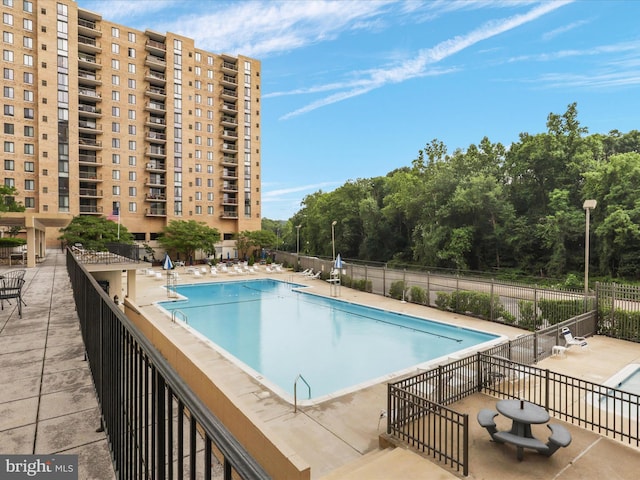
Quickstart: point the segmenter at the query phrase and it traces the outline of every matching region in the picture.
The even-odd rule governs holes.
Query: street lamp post
[[[585,224],[585,259],[584,282],[584,289],[585,297],[588,293],[588,280],[589,258],[589,241],[590,219],[590,210],[596,208],[597,202],[595,199],[584,200],[583,208],[585,209],[586,220]]]
[[[297,231],[297,241],[296,245],[297,245],[296,251],[296,255],[299,256],[300,236],[300,231],[301,225],[297,225],[296,227]]]
[[[336,258],[335,251],[335,226],[337,223],[337,221],[333,221],[331,225],[332,229],[332,244],[333,260],[335,263],[335,256]]]

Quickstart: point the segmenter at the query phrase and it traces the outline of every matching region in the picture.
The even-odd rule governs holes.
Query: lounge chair
[[[313,275],[308,278],[312,279],[319,279],[321,275],[321,273],[323,272],[319,271],[317,272]]]
[[[573,337],[572,333],[568,327],[562,327],[561,333],[565,340],[565,346],[568,348],[575,345],[578,345],[582,347],[586,347],[588,343],[584,337]]]
[[[310,268],[308,269],[303,270],[305,271],[300,272],[300,275],[307,275],[311,272],[314,271]]]

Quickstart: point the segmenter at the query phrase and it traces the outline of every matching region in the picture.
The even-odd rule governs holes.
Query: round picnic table
[[[531,431],[531,424],[542,424],[547,423],[550,419],[548,412],[542,407],[527,401],[511,399],[513,400],[501,400],[497,402],[496,407],[499,413],[512,420],[512,426],[511,433],[520,436],[530,438],[534,438]]]

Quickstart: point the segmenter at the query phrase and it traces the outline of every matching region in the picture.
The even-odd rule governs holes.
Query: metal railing
[[[596,314],[594,310],[542,331],[520,337],[482,352],[459,359],[388,385],[387,433],[402,443],[427,452],[454,468],[469,472],[468,444],[459,439],[468,438],[468,423],[457,421],[445,406],[479,392],[502,398],[523,399],[542,406],[555,417],[638,447],[640,443],[640,395],[635,394],[533,366],[535,362],[550,355],[552,347],[557,344],[562,326],[569,326],[576,336],[596,334]],[[444,433],[435,436],[423,428],[427,421],[440,425]],[[449,438],[450,442],[442,442],[440,437]]]
[[[157,478],[182,478],[186,474],[191,478],[212,479],[214,466],[221,461],[224,478],[265,479],[270,478],[262,468],[197,397],[156,349],[138,330],[100,287],[96,281],[68,250],[67,264],[88,361],[101,410],[103,427],[107,435],[117,478],[126,479]]]

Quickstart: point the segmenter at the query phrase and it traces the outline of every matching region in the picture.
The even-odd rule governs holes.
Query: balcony
[[[225,194],[223,197],[222,202],[223,205],[237,205],[238,203],[237,198],[233,197],[229,197],[229,196]]]
[[[79,195],[80,197],[91,198],[102,198],[103,194],[102,190],[100,190],[93,188],[79,188]]]
[[[223,73],[224,71],[229,72],[236,73],[238,69],[237,70],[237,65],[228,61],[223,61],[222,66]]]
[[[152,157],[159,158],[165,158],[166,156],[166,151],[164,148],[151,146],[152,147],[148,147],[145,151],[145,155],[154,158]]]
[[[152,55],[147,55],[145,60],[145,64],[146,66],[154,68],[158,68],[162,70],[167,67],[166,66],[166,60],[163,58],[158,56]]]
[[[94,71],[80,70],[78,72],[79,81],[79,85],[97,86],[102,84],[101,76]]]
[[[146,131],[145,138],[147,140],[153,142],[162,143],[166,143],[166,135],[164,132],[160,132],[152,130],[148,131]]]
[[[78,156],[78,160],[80,165],[102,165],[102,160],[101,156],[88,154],[79,154]]]
[[[101,100],[101,96],[96,90],[88,88],[79,88],[78,93],[79,91],[79,98],[80,100],[97,102]]]
[[[227,100],[237,100],[238,94],[237,96],[237,91],[234,89],[227,88],[223,88],[221,92],[221,98]]]
[[[79,178],[81,181],[88,182],[102,182],[102,175],[96,172],[92,171],[85,171],[81,170],[79,173]]]
[[[80,137],[79,138],[79,145],[81,148],[89,150],[102,149],[102,142],[94,138]]]
[[[236,103],[224,101],[221,107],[221,108],[223,112],[228,113],[237,113],[237,108]]]
[[[164,208],[164,204],[162,207],[157,207],[153,208],[145,209],[145,215],[148,216],[156,216],[154,217],[162,216],[166,216],[166,208]]]
[[[78,58],[78,63],[80,68],[91,70],[101,69],[101,64],[97,62],[97,60],[95,56],[83,53],[79,53]]]
[[[238,215],[237,210],[229,210],[225,209],[220,215],[220,218],[225,219],[237,219]]]
[[[224,126],[237,126],[237,122],[236,118],[228,115],[223,115],[221,119],[221,124]]]
[[[145,201],[150,202],[166,202],[166,196],[163,194],[158,194],[149,193],[145,194]]]
[[[221,188],[221,192],[236,192],[238,191],[238,187],[237,184],[230,184],[226,182],[225,181]]]
[[[99,41],[94,38],[89,37],[80,35],[78,37],[78,52],[94,53],[98,53],[102,51],[101,46]]]
[[[234,129],[226,129],[222,131],[222,135],[223,139],[237,140],[238,136],[237,131]]]
[[[100,27],[95,21],[79,18],[78,21],[78,30],[79,34],[86,36],[92,36],[101,37],[101,32]]]
[[[153,175],[146,179],[145,180],[145,186],[150,187],[166,187],[164,176],[160,175]]]
[[[102,134],[102,126],[95,122],[84,120],[79,120],[78,124],[80,133],[97,134]]]
[[[237,173],[235,169],[223,169],[222,178],[229,179],[236,179],[238,178]]]
[[[151,84],[164,86],[166,83],[166,77],[164,73],[151,70],[145,70],[145,80]]]
[[[237,86],[237,78],[234,76],[223,74],[223,76],[221,80],[221,84],[229,86]]]
[[[150,111],[161,112],[165,112],[166,110],[165,104],[151,101],[145,104],[145,110]]]
[[[166,90],[163,88],[153,86],[149,86],[145,91],[145,95],[153,99],[164,101],[166,97]]]
[[[223,152],[228,152],[237,153],[237,145],[234,143],[226,143],[226,142],[222,144],[222,148]]]
[[[145,44],[145,49],[152,54],[158,55],[160,56],[164,56],[166,52],[166,44],[162,42],[150,39],[148,39]]]
[[[101,109],[91,104],[79,104],[78,107],[80,116],[85,117],[101,117]]]
[[[103,207],[102,206],[94,205],[79,205],[79,210],[80,214],[91,214],[102,215],[103,211]]]
[[[226,153],[222,155],[221,163],[224,165],[230,165],[237,166],[238,162],[235,154],[230,154]]]
[[[153,161],[151,161],[146,163],[146,171],[153,172],[166,172],[166,166],[165,162]]]
[[[151,115],[146,119],[145,124],[146,126],[156,128],[164,128],[166,125],[166,121],[164,117],[160,117]]]

